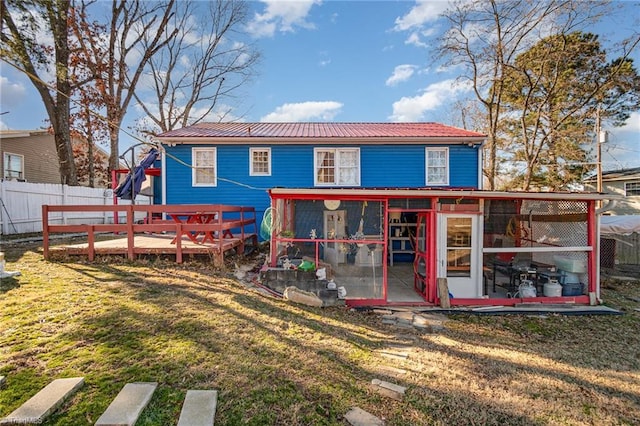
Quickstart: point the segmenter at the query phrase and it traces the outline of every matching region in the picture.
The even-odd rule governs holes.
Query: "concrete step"
[[[157,382],[141,382],[137,383],[127,383],[118,394],[95,424],[97,426],[133,426],[142,412],[149,402],[157,386]]]
[[[396,384],[381,380],[377,379],[373,379],[371,383],[373,390],[382,395],[393,399],[401,401],[403,399],[406,389],[405,387]]]
[[[363,410],[358,407],[354,407],[346,413],[344,417],[351,426],[384,426],[384,421],[377,417]]]
[[[65,400],[79,389],[84,383],[84,378],[79,377],[54,380],[6,417],[0,421],[0,424],[39,424],[43,422],[45,418],[57,409]]]
[[[185,398],[177,426],[210,426],[214,425],[215,416],[217,404],[217,390],[188,390]]]

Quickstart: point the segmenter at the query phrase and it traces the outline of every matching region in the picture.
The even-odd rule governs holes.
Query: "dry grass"
[[[7,387],[0,392],[0,416],[5,416],[54,378],[84,375],[87,384],[46,424],[65,425],[93,424],[122,386],[131,381],[159,381],[159,387],[138,425],[175,425],[186,389],[213,388],[220,390],[216,425],[344,425],[343,414],[355,405],[385,419],[388,425],[517,424],[525,425],[640,424],[640,312],[635,311],[640,305],[626,297],[640,297],[640,285],[609,281],[602,295],[609,305],[626,310],[624,316],[450,316],[445,330],[436,335],[382,325],[378,315],[339,309],[306,308],[262,296],[239,284],[231,275],[212,269],[208,263],[194,261],[182,266],[158,259],[130,263],[120,259],[103,259],[91,264],[72,259],[46,263],[35,245],[26,244],[5,245],[9,270],[20,270],[23,276],[0,282],[0,375],[7,376]],[[408,387],[406,397],[400,402],[380,397],[367,385],[376,377]],[[386,359],[376,350],[401,343],[410,354],[406,361]],[[408,370],[400,379],[386,376],[379,371],[385,365]]]

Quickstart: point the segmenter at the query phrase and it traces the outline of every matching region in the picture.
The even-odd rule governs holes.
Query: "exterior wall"
[[[24,178],[27,182],[40,183],[50,183],[61,184],[60,180],[59,163],[52,135],[43,132],[41,133],[34,133],[28,137],[8,137],[4,135],[0,140],[0,159],[2,170],[4,170],[4,152],[22,155],[24,156]]]
[[[0,134],[0,172],[4,172],[4,152],[24,156],[24,181],[34,183],[48,183],[61,184],[58,155],[56,150],[54,136],[45,131],[26,131],[24,132],[15,132],[19,134],[13,137],[10,132]],[[110,187],[110,178],[107,173],[96,170],[95,187]],[[95,154],[101,161],[103,170],[108,170],[108,155],[100,147],[95,147]],[[74,147],[80,144],[87,144],[84,140],[72,137],[72,143]],[[80,186],[88,186],[88,178],[78,177]],[[76,167],[79,162],[76,158]]]
[[[619,200],[615,208],[609,213],[613,215],[636,215],[640,214],[640,196],[628,196],[623,200]],[[625,196],[625,181],[615,181],[611,182],[603,182],[604,192],[617,194]],[[627,182],[636,182],[640,179],[629,179]]]
[[[629,196],[622,200],[619,200],[614,208],[606,213],[608,214],[615,215],[640,215],[640,196]],[[636,182],[640,181],[640,177],[624,180],[608,181],[603,181],[603,192],[625,196],[625,182]],[[586,184],[585,189],[596,191],[595,185]]]
[[[206,147],[185,144],[172,147],[166,146],[166,204],[218,203],[224,204],[255,207],[258,218],[271,203],[266,191],[272,187],[314,188],[314,148],[325,145],[271,146],[272,172],[271,176],[249,176],[249,148],[260,145],[217,145],[217,187],[192,187],[192,169],[181,162],[192,165],[192,147]],[[416,188],[425,187],[425,145],[365,145],[345,144],[344,147],[360,147],[361,188]],[[478,161],[479,149],[461,145],[449,146],[449,187],[477,188],[478,179]]]

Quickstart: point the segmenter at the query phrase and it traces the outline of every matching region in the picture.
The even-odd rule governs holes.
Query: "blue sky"
[[[399,121],[434,121],[456,125],[458,117],[452,107],[454,101],[470,94],[455,83],[456,69],[432,62],[430,47],[445,24],[437,17],[449,4],[444,1],[341,1],[323,0],[271,1],[250,2],[252,20],[246,29],[248,37],[262,54],[257,76],[242,91],[242,101],[233,112],[236,119],[247,121],[353,121],[376,122]],[[9,112],[0,116],[0,126],[4,129],[31,129],[41,127],[46,116],[39,97],[27,79],[2,62],[0,66],[0,112]],[[634,113],[623,129],[610,129],[609,143],[604,147],[603,168],[640,167],[640,113]],[[640,28],[640,0],[615,3],[625,9],[591,30],[600,35],[606,48],[615,47],[615,39]],[[136,108],[131,107],[125,122],[132,123],[138,113]],[[636,67],[640,67],[640,52],[638,47],[634,55]],[[126,135],[122,137],[122,151],[126,149],[130,139]]]

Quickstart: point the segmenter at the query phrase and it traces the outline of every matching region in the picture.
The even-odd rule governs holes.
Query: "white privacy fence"
[[[93,188],[52,184],[45,184],[11,181],[1,181],[0,186],[0,230],[3,235],[42,232],[42,205],[113,205],[113,194],[111,190],[102,188]],[[70,224],[90,224],[113,223],[115,218],[111,214],[84,212],[61,212],[58,216],[49,218],[51,223]],[[150,204],[150,197],[139,196],[135,200],[136,204]],[[118,204],[130,204],[129,200],[118,200]]]

